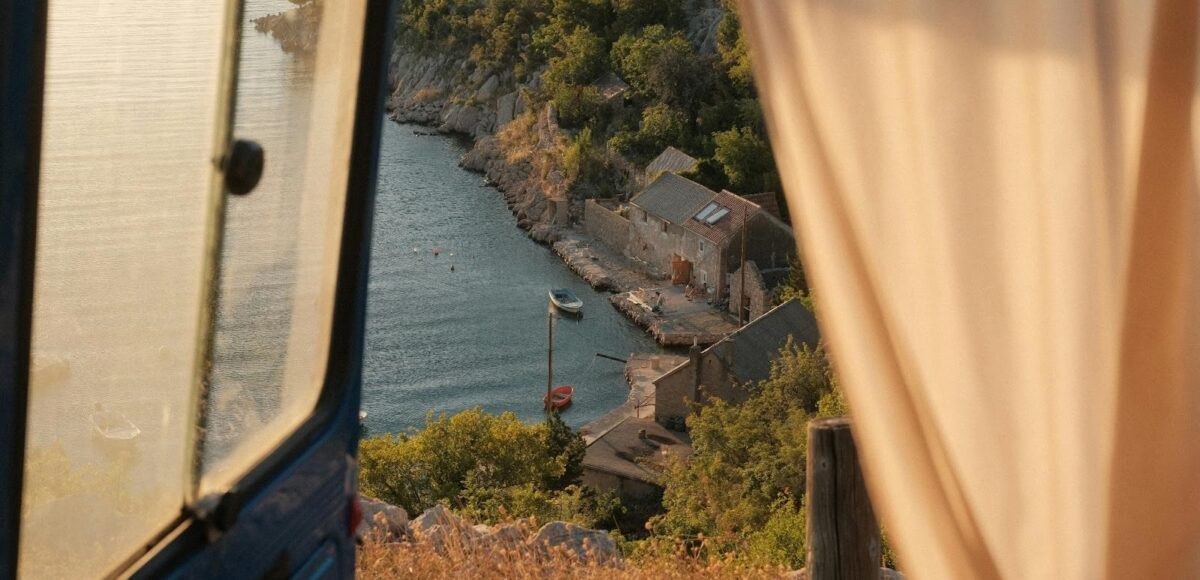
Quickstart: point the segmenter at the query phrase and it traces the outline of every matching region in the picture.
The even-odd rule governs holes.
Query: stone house
[[[745,230],[747,238],[745,258],[754,261],[763,269],[785,267],[795,254],[795,244],[790,227],[752,202],[727,191],[715,192],[697,183],[669,172],[664,172],[630,201],[626,217],[630,224],[629,242],[624,248],[627,255],[646,264],[651,270],[668,276],[674,284],[693,285],[706,291],[713,300],[720,300],[728,296],[726,274],[739,266],[742,256],[741,233]]]
[[[814,316],[795,299],[776,307],[719,342],[703,350],[696,346],[692,347],[688,360],[655,380],[655,419],[659,424],[678,429],[683,419],[689,414],[691,402],[703,402],[714,397],[733,402],[743,402],[750,392],[742,386],[769,378],[771,363],[790,336],[798,343],[816,347],[821,337]]]
[[[752,321],[763,315],[770,309],[773,294],[775,289],[788,275],[790,268],[786,267],[761,270],[753,260],[748,260],[745,264],[745,274],[743,278],[742,268],[736,269],[728,275],[729,295],[728,311],[738,317],[738,306],[739,300],[743,311],[743,316],[739,319],[747,322]],[[741,291],[744,279],[745,292]]]

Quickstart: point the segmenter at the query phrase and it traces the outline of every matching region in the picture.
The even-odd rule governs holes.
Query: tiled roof
[[[797,344],[806,344],[815,349],[821,335],[814,317],[798,300],[792,299],[771,310],[707,349],[705,353],[714,353],[731,371],[736,380],[743,384],[770,378],[770,362],[778,356],[778,352],[785,344],[788,336],[792,336]]]
[[[780,220],[784,220],[781,209],[779,206],[775,192],[765,192],[763,193],[749,194],[742,196],[746,199],[760,206],[765,211]]]
[[[585,469],[591,469],[632,479],[652,483],[656,481],[655,473],[647,465],[658,468],[667,460],[669,454],[676,458],[685,460],[692,455],[691,439],[685,434],[669,431],[651,419],[628,417],[589,444],[582,464]],[[648,438],[642,440],[638,435],[644,429]]]
[[[663,173],[645,189],[629,202],[656,217],[681,225],[688,221],[698,211],[719,195],[700,184],[671,173]]]
[[[608,101],[625,92],[630,88],[629,85],[614,73],[610,71],[595,81],[594,85],[598,90],[605,101]]]
[[[720,208],[710,213],[706,219],[696,219],[696,212],[683,223],[684,227],[706,238],[715,243],[720,243],[739,231],[745,220],[761,209],[758,205],[732,193],[724,190],[712,198],[712,202],[729,211],[713,223],[709,223],[711,217],[719,215]],[[698,211],[706,208],[702,206]]]
[[[678,149],[668,146],[665,150],[647,165],[646,169],[647,175],[654,176],[663,172],[678,173],[684,173],[695,169],[698,164],[697,160]]]

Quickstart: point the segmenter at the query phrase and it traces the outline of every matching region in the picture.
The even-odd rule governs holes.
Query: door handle
[[[245,195],[254,190],[261,178],[265,161],[265,155],[262,146],[253,140],[238,139],[233,141],[229,149],[221,161],[220,167],[224,174],[225,188],[231,193],[237,195]]]

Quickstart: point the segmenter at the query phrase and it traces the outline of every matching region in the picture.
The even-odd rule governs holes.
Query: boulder
[[[416,539],[427,544],[439,553],[444,553],[449,548],[457,546],[461,548],[474,545],[482,538],[482,534],[473,527],[465,525],[451,525],[435,524],[417,534]]]
[[[530,545],[547,551],[557,549],[564,550],[580,560],[590,560],[601,562],[615,560],[618,555],[615,541],[605,532],[580,527],[566,522],[556,521],[545,524],[529,541]]]
[[[528,540],[530,533],[527,523],[523,520],[513,522],[497,526],[481,536],[478,540],[487,547],[514,548]]]
[[[516,109],[518,93],[514,91],[499,97],[496,103],[496,129],[502,127],[513,119],[517,113]]]
[[[480,102],[485,102],[490,100],[494,97],[499,85],[499,79],[494,73],[484,82],[476,92],[475,99]]]
[[[438,525],[459,528],[463,528],[467,527],[460,518],[443,505],[439,504],[428,509],[410,523],[410,527],[413,533],[419,535],[426,532],[434,527]]]
[[[389,540],[399,540],[410,535],[408,515],[404,509],[370,497],[360,496],[359,500],[363,516],[363,520],[356,532],[357,537],[361,539],[371,532]]]

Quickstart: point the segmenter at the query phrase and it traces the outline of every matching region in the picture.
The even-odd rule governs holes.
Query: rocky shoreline
[[[253,20],[256,31],[269,34],[279,42],[283,50],[288,53],[308,55],[312,54],[317,46],[318,26],[320,15],[320,6],[315,2],[310,2],[297,8],[278,13],[260,17]]]
[[[469,60],[442,55],[422,55],[398,46],[390,63],[388,109],[391,120],[431,127],[439,133],[470,136],[475,143],[460,161],[460,167],[483,175],[486,182],[500,192],[520,227],[536,242],[549,245],[568,267],[597,290],[617,292],[628,290],[645,278],[609,260],[597,261],[582,233],[575,226],[582,218],[582,201],[574,199],[569,192],[571,185],[560,162],[570,136],[559,127],[553,105],[534,106],[528,95],[540,88],[540,73],[534,73],[528,83],[517,83],[511,70],[491,71],[474,67]]]

